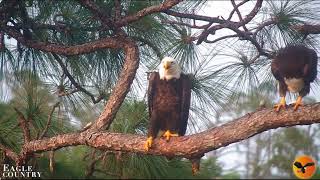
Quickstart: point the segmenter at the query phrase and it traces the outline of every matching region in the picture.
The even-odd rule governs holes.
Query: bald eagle
[[[271,69],[272,73],[276,79],[279,83],[279,92],[281,99],[279,104],[275,105],[276,111],[279,111],[282,107],[285,108],[286,106],[285,96],[287,91],[295,93],[299,93],[298,98],[294,105],[294,110],[298,110],[298,107],[302,105],[302,98],[307,95],[310,91],[310,83],[316,79],[317,73],[317,53],[312,49],[308,48],[303,45],[288,45],[288,46],[280,50],[272,61],[271,65]]]
[[[159,72],[152,72],[149,77],[148,96],[149,120],[150,122],[148,130],[148,138],[145,144],[145,149],[148,151],[152,144],[153,139],[160,136],[164,136],[168,142],[172,136],[183,136],[186,132],[189,113],[191,94],[191,82],[187,75],[182,73],[178,63],[174,59],[170,57],[165,57],[161,62]]]

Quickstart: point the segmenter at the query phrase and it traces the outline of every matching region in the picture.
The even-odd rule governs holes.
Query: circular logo
[[[292,165],[293,169],[293,171],[296,177],[300,179],[308,179],[312,177],[315,174],[316,170],[316,162],[312,157],[304,155],[300,156],[297,156]]]

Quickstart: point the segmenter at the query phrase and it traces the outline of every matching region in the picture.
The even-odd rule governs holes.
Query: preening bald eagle
[[[190,103],[191,95],[191,82],[187,75],[183,74],[178,64],[174,59],[169,57],[165,57],[161,62],[159,72],[152,72],[149,77],[148,96],[149,117],[150,121],[148,132],[148,138],[145,144],[145,149],[148,151],[152,144],[153,139],[159,136],[164,136],[168,142],[171,136],[183,136],[186,131],[189,114]]]
[[[287,91],[294,92],[294,93],[298,92],[299,94],[298,98],[294,106],[294,110],[298,110],[298,107],[302,105],[302,98],[307,95],[310,91],[310,83],[316,79],[317,73],[317,55],[315,51],[306,47],[302,45],[291,45],[279,50],[276,56],[271,63],[271,67],[272,73],[279,83],[279,92],[281,99],[279,104],[275,105],[276,111],[279,111],[282,107],[285,108],[286,106],[285,96]]]

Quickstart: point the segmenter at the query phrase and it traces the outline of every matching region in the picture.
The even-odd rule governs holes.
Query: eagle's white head
[[[178,63],[173,58],[169,57],[164,57],[161,62],[159,70],[160,79],[165,80],[169,80],[173,78],[179,79],[181,74],[181,69]]]

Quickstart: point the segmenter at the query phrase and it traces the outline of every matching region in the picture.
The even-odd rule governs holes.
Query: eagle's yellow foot
[[[174,137],[175,135],[175,137],[180,136],[176,133],[174,133],[172,134],[168,129],[163,135],[166,139],[166,141],[169,141],[170,139],[170,137]]]
[[[146,151],[150,150],[148,149],[151,148],[153,140],[153,138],[152,137],[148,137],[147,141],[145,143],[144,147]]]
[[[298,96],[297,100],[294,106],[294,110],[297,110],[299,106],[300,106],[304,105],[302,103],[302,97],[300,96]]]
[[[286,108],[286,104],[285,97],[281,97],[281,99],[278,105],[277,103],[274,107],[278,113],[280,111],[281,107]]]

